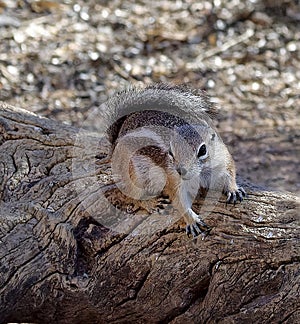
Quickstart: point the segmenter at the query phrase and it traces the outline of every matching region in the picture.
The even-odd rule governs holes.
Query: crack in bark
[[[295,310],[290,313],[278,323],[281,323],[279,324],[284,323],[288,323],[286,324],[292,323],[288,320],[296,313],[299,313],[300,315],[300,313],[299,309],[297,309]],[[298,318],[299,320],[299,317]],[[297,321],[297,318],[296,319]]]
[[[187,303],[183,307],[176,309],[173,310],[172,313],[167,315],[167,316],[158,322],[161,324],[167,324],[173,321],[177,318],[181,316],[187,312],[196,302],[204,300],[207,294],[209,287],[209,281],[207,285],[207,286],[198,292],[193,294],[193,296],[189,302]]]
[[[151,269],[147,271],[146,272],[141,278],[136,286],[136,287],[130,289],[134,291],[134,293],[133,295],[126,298],[120,302],[116,304],[116,307],[124,306],[127,302],[136,300],[140,291],[141,291],[149,276],[151,272]]]
[[[11,281],[16,274],[22,272],[22,268],[29,264],[39,256],[48,248],[51,243],[50,239],[49,241],[45,247],[28,259],[23,263],[19,265],[17,269],[11,273],[7,279],[0,288],[0,293],[1,293],[5,292],[2,290],[5,289],[6,285],[7,287]]]

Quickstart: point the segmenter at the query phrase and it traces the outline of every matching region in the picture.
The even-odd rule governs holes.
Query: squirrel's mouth
[[[188,174],[190,175],[182,176],[181,175],[181,179],[184,181],[191,180],[192,176],[193,175]]]
[[[192,178],[193,174],[190,170],[182,166],[178,166],[177,168],[176,166],[176,170],[177,172],[180,176],[182,180],[190,180]]]

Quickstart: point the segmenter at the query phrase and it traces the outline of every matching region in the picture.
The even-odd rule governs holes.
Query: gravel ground
[[[1,0],[0,5],[0,100],[22,107],[41,115],[80,127],[89,114],[117,90],[123,89],[130,84],[139,85],[155,82],[190,83],[193,87],[205,89],[220,108],[221,112],[216,122],[237,163],[238,173],[241,177],[274,190],[300,192],[299,148],[300,128],[300,6],[297,1],[281,0],[255,0],[173,1],[169,0],[155,1],[104,0],[100,1],[21,1]]]

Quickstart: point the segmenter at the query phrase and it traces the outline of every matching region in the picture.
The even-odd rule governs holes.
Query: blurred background
[[[240,177],[265,186],[273,190],[300,192],[299,146],[300,136],[300,1],[284,0],[211,0],[203,1],[181,0],[132,1],[128,0],[72,0],[58,1],[0,0],[0,100],[62,122],[80,127],[93,109],[95,109],[116,91],[126,88],[129,84],[142,85],[154,82],[188,83],[193,87],[206,90],[221,111],[215,123],[236,161]]]

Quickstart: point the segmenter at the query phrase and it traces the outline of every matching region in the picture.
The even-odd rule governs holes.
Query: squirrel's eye
[[[199,148],[197,155],[198,158],[201,159],[205,159],[207,156],[207,152],[206,145],[204,144],[202,144]]]

